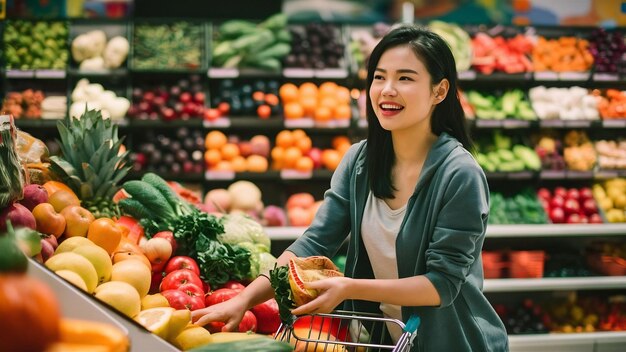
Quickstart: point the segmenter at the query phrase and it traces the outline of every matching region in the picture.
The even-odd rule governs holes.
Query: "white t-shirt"
[[[363,241],[376,279],[398,279],[398,273],[396,251],[396,238],[405,215],[406,211],[406,204],[402,207],[398,209],[392,209],[387,205],[383,199],[377,198],[370,192],[367,199],[361,226],[361,232]],[[402,321],[401,306],[381,303],[380,309],[385,317],[396,319]],[[402,332],[398,325],[391,323],[387,323],[387,327],[394,342],[397,342]]]

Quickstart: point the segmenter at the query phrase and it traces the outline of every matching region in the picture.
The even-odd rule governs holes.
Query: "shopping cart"
[[[296,352],[311,351],[336,352],[343,351],[369,351],[390,350],[394,352],[409,352],[413,344],[421,319],[416,315],[411,316],[406,324],[396,319],[386,318],[378,314],[374,314],[339,310],[326,314],[311,314],[294,317],[292,323],[282,323],[273,338],[290,343]],[[389,325],[400,327],[401,334],[395,345],[387,340]]]

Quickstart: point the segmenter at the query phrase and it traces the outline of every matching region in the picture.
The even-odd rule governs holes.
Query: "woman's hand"
[[[333,277],[331,278],[323,279],[316,281],[304,283],[304,287],[308,289],[313,289],[319,292],[318,296],[312,301],[292,310],[293,315],[299,315],[311,313],[331,313],[338,305],[349,297],[349,288],[352,279],[344,277]]]
[[[191,312],[192,322],[197,325],[203,326],[211,322],[215,322],[216,321],[225,323],[225,325],[222,329],[222,331],[237,331],[240,323],[247,308],[247,303],[240,297],[237,296],[227,301],[204,308],[196,310]]]

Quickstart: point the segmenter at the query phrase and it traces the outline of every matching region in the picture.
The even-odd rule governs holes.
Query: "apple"
[[[35,206],[48,201],[48,194],[46,190],[43,186],[36,184],[30,184],[25,186],[23,190],[23,198],[18,202],[25,206],[28,210],[32,211]]]
[[[268,334],[273,333],[277,331],[280,325],[280,319],[278,305],[275,299],[273,298],[255,306],[251,310],[257,320],[257,331],[261,333]]]
[[[603,222],[602,218],[601,217],[598,213],[594,213],[589,216],[589,223],[594,224],[602,224]]]
[[[191,102],[192,98],[191,94],[188,92],[182,92],[179,97],[179,101],[185,104]]]
[[[322,167],[322,151],[320,148],[314,147],[310,149],[306,155],[313,161],[314,169],[317,169]]]
[[[567,199],[563,205],[563,209],[567,215],[568,215],[581,212],[580,211],[580,206],[577,200],[571,199]]]
[[[56,212],[51,203],[41,203],[34,208],[32,213],[36,221],[36,230],[44,234],[53,235],[58,238],[64,233],[66,226],[66,220],[62,215]]]
[[[90,225],[95,219],[94,215],[88,210],[80,206],[76,205],[71,205],[66,207],[62,210],[60,214],[65,218],[66,224],[64,234],[66,238],[77,236],[86,237]]]
[[[585,215],[580,215],[579,213],[579,223],[585,224],[589,223],[589,220],[587,216]]]
[[[154,101],[155,95],[152,91],[148,91],[144,93],[143,98],[143,102],[150,104]]]
[[[540,188],[537,193],[538,197],[541,199],[549,200],[551,196],[551,192],[546,188]]]
[[[558,195],[555,195],[550,201],[550,207],[553,208],[562,208],[564,205],[565,201],[563,197]]]
[[[582,204],[582,209],[587,216],[591,216],[592,214],[597,213],[597,208],[595,200],[593,198],[589,199],[585,199]]]
[[[584,201],[584,200],[589,199],[593,199],[593,193],[591,189],[592,188],[585,187],[583,188],[581,188],[579,192],[580,194],[580,199]]]
[[[570,214],[567,218],[567,223],[570,224],[576,224],[581,223],[581,218],[579,214],[577,213],[572,213],[574,214]]]
[[[21,227],[27,227],[33,229],[37,229],[36,220],[32,213],[26,207],[21,204],[17,203],[13,203],[0,211],[0,232],[6,231],[6,220],[9,220],[14,228]],[[40,203],[43,204],[49,204],[47,203]]]
[[[172,247],[172,253],[176,253],[177,247],[178,249],[177,244],[172,231],[162,231],[157,233],[152,237],[155,238],[164,238],[169,241]]]
[[[567,190],[565,187],[559,186],[554,189],[554,195],[557,196],[557,195],[563,198],[566,198],[567,194]]]
[[[193,97],[194,102],[198,103],[199,104],[204,104],[205,100],[205,94],[202,92],[196,92]]]
[[[205,121],[214,121],[218,119],[221,115],[218,109],[205,109],[203,116]]]
[[[566,199],[573,199],[577,201],[580,199],[580,194],[578,190],[574,188],[572,188],[567,191]]]
[[[252,148],[252,153],[258,155],[268,158],[270,154],[270,142],[268,137],[264,135],[254,135],[250,140]]]
[[[553,207],[550,212],[549,216],[553,223],[564,223],[565,219],[565,214],[562,208],[558,207]]]
[[[253,154],[253,150],[252,143],[248,141],[241,141],[238,145],[240,151],[240,155],[245,158]]]
[[[173,108],[166,107],[161,110],[161,113],[164,120],[169,121],[174,120],[176,117],[176,113]]]

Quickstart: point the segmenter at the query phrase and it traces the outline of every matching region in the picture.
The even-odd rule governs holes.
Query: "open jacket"
[[[471,155],[457,140],[443,132],[430,150],[413,194],[408,201],[406,213],[396,240],[397,265],[400,278],[424,275],[433,283],[442,301],[439,307],[402,307],[402,318],[405,323],[412,314],[420,315],[421,324],[413,351],[457,352],[462,351],[508,351],[508,340],[504,325],[482,293],[483,277],[481,253],[489,212],[488,185],[484,174]],[[325,193],[324,201],[310,227],[287,249],[299,256],[323,255],[333,257],[350,234],[345,273],[347,277],[370,279],[374,277],[370,262],[361,237],[361,221],[369,191],[365,152],[367,141],[361,141],[350,148],[332,177],[330,189]],[[379,302],[351,300],[345,303],[348,310],[380,313]]]

